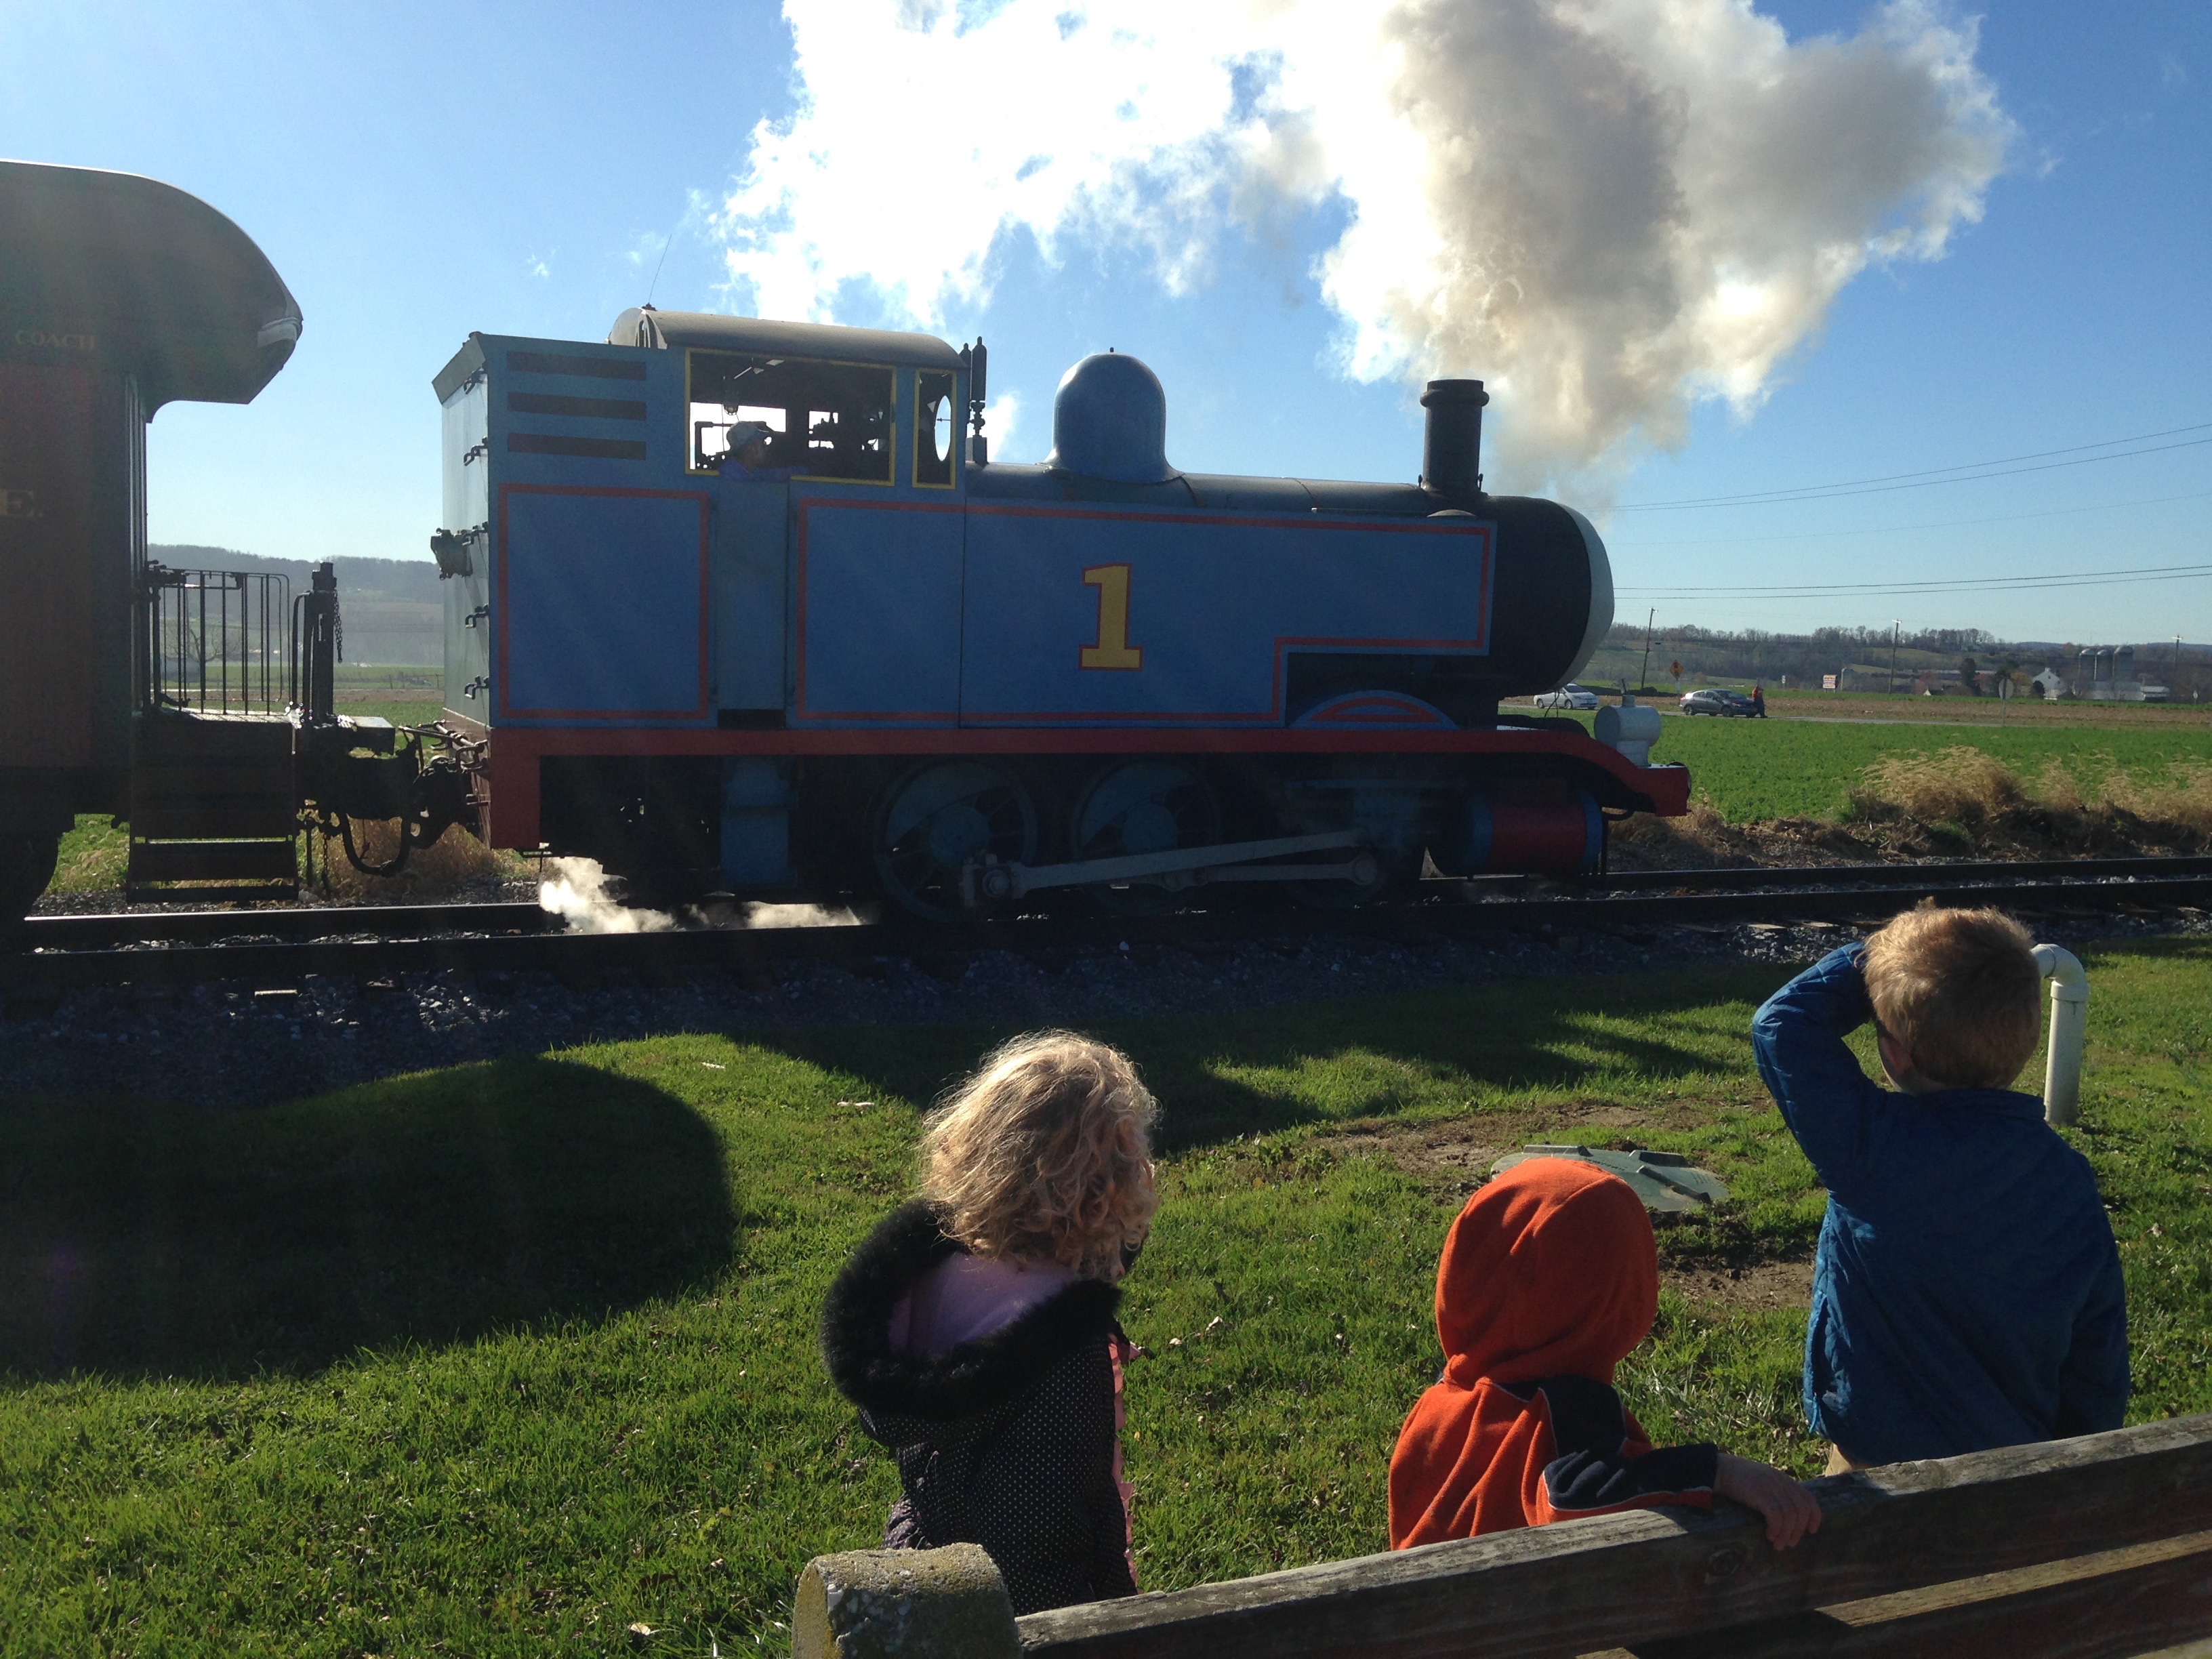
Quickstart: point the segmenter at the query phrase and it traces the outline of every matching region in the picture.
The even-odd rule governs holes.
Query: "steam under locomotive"
[[[1086,356],[1061,381],[1042,465],[992,462],[983,427],[988,356],[928,336],[636,308],[600,343],[472,335],[433,382],[443,414],[444,522],[431,543],[446,588],[444,718],[408,731],[335,714],[339,596],[325,575],[296,598],[241,574],[163,571],[144,555],[143,429],[167,400],[248,401],[283,367],[300,334],[300,309],[252,242],[212,209],[164,185],[125,175],[1,163],[0,556],[13,599],[0,619],[0,900],[16,916],[47,880],[57,837],[83,811],[130,820],[132,885],[148,892],[295,880],[291,841],[303,814],[348,833],[356,819],[402,819],[399,857],[457,824],[495,846],[592,856],[651,896],[877,892],[939,921],[1079,889],[1109,908],[1163,909],[1224,884],[1356,904],[1421,875],[1595,868],[1609,816],[1686,810],[1687,773],[1649,764],[1650,710],[1605,709],[1595,738],[1574,721],[1501,713],[1501,700],[1563,684],[1582,668],[1612,621],[1611,574],[1597,532],[1571,508],[1481,489],[1480,381],[1431,381],[1421,481],[1399,484],[1200,476],[1169,463],[1161,384],[1131,356]]]

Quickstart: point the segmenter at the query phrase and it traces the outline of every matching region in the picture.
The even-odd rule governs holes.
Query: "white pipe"
[[[2071,1125],[2078,1117],[2086,1012],[2089,995],[2083,966],[2071,953],[2053,945],[2036,945],[2033,953],[2040,973],[2051,981],[2051,1008],[2044,1095],[2046,1121],[2055,1126]]]

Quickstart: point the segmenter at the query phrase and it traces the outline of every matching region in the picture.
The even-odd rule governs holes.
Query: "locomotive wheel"
[[[58,836],[15,836],[0,837],[0,948],[12,948],[22,939],[24,917],[52,878],[58,857]]]
[[[1077,860],[1146,854],[1212,844],[1222,836],[1222,812],[1216,794],[1196,767],[1177,759],[1132,760],[1106,768],[1087,784],[1072,817],[1071,856]],[[1161,914],[1180,907],[1183,895],[1156,883],[1093,884],[1086,890],[1101,907],[1117,915]]]
[[[1038,819],[1030,795],[1012,772],[988,762],[961,761],[929,763],[908,775],[887,793],[877,817],[872,858],[884,895],[912,915],[936,922],[958,921],[963,915],[960,889],[961,868],[971,860],[991,855],[1004,862],[1033,863],[1038,847]]]

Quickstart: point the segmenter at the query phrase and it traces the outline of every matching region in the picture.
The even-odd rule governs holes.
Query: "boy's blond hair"
[[[1157,1202],[1148,1142],[1158,1105],[1127,1057],[1109,1045],[1065,1031],[1049,1030],[1018,1037],[997,1048],[931,1113],[925,1124],[921,1195],[939,1211],[946,1235],[980,1257],[1049,1259],[1088,1277],[1111,1278],[1127,1245],[1142,1239]]]
[[[1910,1054],[1915,1070],[1931,1081],[1948,1087],[2003,1088],[2014,1083],[2039,1041],[2040,974],[2033,957],[2032,936],[2017,921],[1996,909],[1937,908],[1930,901],[1897,916],[1869,939],[1863,960],[1863,974],[1878,1026]]]

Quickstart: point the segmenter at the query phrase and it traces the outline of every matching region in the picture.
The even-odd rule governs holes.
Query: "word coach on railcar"
[[[1500,699],[1562,685],[1584,665],[1613,619],[1610,566],[1589,520],[1549,501],[1487,495],[1480,477],[1480,382],[1430,382],[1423,478],[1407,485],[1186,474],[1166,459],[1164,392],[1143,362],[1113,352],[1085,357],[1060,383],[1051,454],[1042,465],[991,463],[982,428],[987,355],[922,335],[641,309],[624,312],[604,343],[473,335],[434,382],[444,413],[445,526],[433,540],[447,590],[447,721],[485,744],[482,828],[493,845],[592,856],[646,891],[836,894],[877,889],[908,911],[939,921],[1071,887],[1119,909],[1170,908],[1204,886],[1269,882],[1314,903],[1357,903],[1421,874],[1593,870],[1610,816],[1686,810],[1686,772],[1647,763],[1657,720],[1645,709],[1606,710],[1601,742],[1571,720],[1502,717]]]

